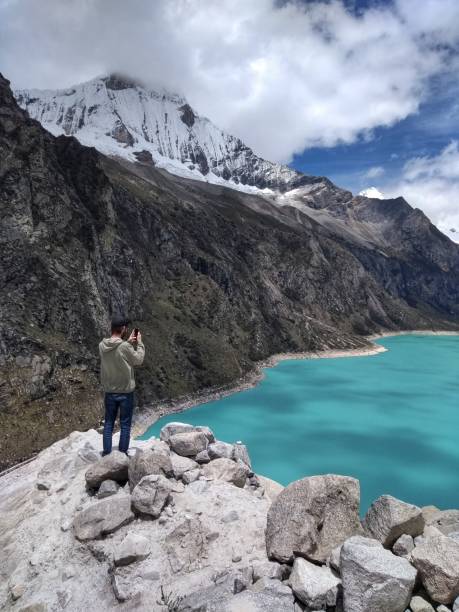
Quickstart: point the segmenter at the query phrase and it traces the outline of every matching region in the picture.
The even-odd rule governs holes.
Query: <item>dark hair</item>
[[[123,332],[123,327],[128,326],[129,322],[128,318],[122,315],[116,315],[112,317],[111,324],[111,333],[119,334]]]
[[[124,324],[123,326],[115,325],[112,324],[111,327],[111,333],[114,334],[121,334],[123,331]]]

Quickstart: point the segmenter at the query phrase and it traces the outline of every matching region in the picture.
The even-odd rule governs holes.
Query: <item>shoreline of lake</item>
[[[133,437],[140,437],[159,419],[170,414],[179,414],[198,405],[218,400],[233,394],[241,392],[255,387],[265,378],[264,370],[275,366],[282,361],[293,359],[298,360],[371,356],[388,351],[385,347],[373,343],[374,340],[395,336],[410,335],[420,335],[435,336],[439,335],[454,336],[459,335],[459,331],[413,330],[393,331],[369,335],[364,338],[373,344],[367,348],[349,349],[326,349],[321,351],[291,352],[275,354],[264,360],[258,361],[250,372],[228,385],[188,395],[184,397],[161,402],[151,405],[138,414],[133,425]]]

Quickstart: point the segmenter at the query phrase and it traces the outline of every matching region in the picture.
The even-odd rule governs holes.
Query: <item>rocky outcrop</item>
[[[183,424],[184,429],[164,428],[160,440],[134,441],[125,484],[106,479],[97,486],[87,487],[88,476],[112,475],[107,458],[101,459],[102,437],[93,430],[83,433],[76,432],[42,452],[35,460],[0,478],[0,562],[0,608],[14,611],[35,610],[137,610],[141,612],[241,612],[290,612],[326,610],[330,612],[406,612],[450,612],[457,608],[458,542],[429,524],[409,554],[408,534],[401,535],[392,547],[406,553],[404,558],[384,548],[380,541],[350,534],[356,528],[355,511],[358,515],[358,484],[353,479],[335,475],[312,477],[291,484],[276,496],[280,504],[271,516],[274,504],[267,493],[276,489],[273,482],[253,474],[242,483],[227,478],[229,467],[249,469],[240,457],[210,459],[205,467],[217,466],[211,477],[201,472],[194,460],[178,456],[173,449],[174,436],[206,433],[207,440],[215,439],[210,429]],[[284,523],[276,523],[277,543],[284,537],[293,551],[285,564],[268,558],[267,551],[272,543],[272,517],[281,517],[281,507],[285,510]],[[155,454],[169,459],[173,471],[145,474],[137,483],[139,458]],[[316,558],[311,562],[296,545],[315,540],[316,546],[308,549]],[[453,528],[454,511],[442,515],[445,529]],[[309,525],[309,531],[292,532],[292,516],[301,525]],[[423,516],[439,525],[439,511],[429,513],[423,508]],[[100,499],[98,494],[107,489],[111,494]],[[325,564],[322,558],[335,542]],[[157,462],[140,462],[153,468]],[[185,477],[196,470],[197,478]]]

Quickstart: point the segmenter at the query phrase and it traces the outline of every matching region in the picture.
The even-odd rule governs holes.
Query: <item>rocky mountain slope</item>
[[[142,329],[148,357],[138,376],[139,402],[165,399],[232,382],[253,369],[255,362],[278,352],[354,348],[368,345],[364,335],[392,329],[457,329],[459,312],[459,248],[434,228],[425,216],[402,201],[373,201],[344,192],[322,178],[280,200],[247,193],[172,175],[147,163],[117,162],[67,136],[54,137],[18,106],[4,77],[0,78],[0,239],[2,254],[0,261],[0,407],[3,433],[0,439],[0,463],[4,468],[76,429],[91,427],[101,419],[97,348],[113,311],[126,311]]]
[[[107,610],[150,612],[374,612],[452,612],[459,606],[459,510],[441,511],[433,506],[421,508],[386,495],[377,498],[360,521],[360,482],[348,476],[333,475],[309,476],[284,487],[253,472],[246,446],[217,441],[209,428],[171,422],[161,430],[161,440],[135,441],[131,458],[117,451],[100,459],[101,437],[94,430],[83,433],[75,432],[42,452],[34,461],[0,478],[0,549],[0,609],[20,612]]]
[[[133,80],[117,75],[106,76],[63,90],[19,90],[14,93],[20,105],[54,135],[75,135],[83,145],[93,146],[103,153],[132,161],[150,162],[175,174],[244,189],[252,187],[285,191],[314,180],[285,166],[269,162],[259,157],[239,139],[222,131],[206,118],[199,116],[181,96],[169,92],[152,90]]]

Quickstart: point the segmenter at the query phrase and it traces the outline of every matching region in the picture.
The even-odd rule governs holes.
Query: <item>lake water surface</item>
[[[142,438],[158,435],[161,427],[170,420],[210,426],[218,439],[230,442],[241,440],[248,446],[254,471],[274,479],[285,485],[304,476],[331,473],[351,475],[360,479],[362,514],[376,497],[386,493],[418,505],[434,504],[441,508],[459,508],[459,336],[436,336],[407,335],[383,338],[376,342],[390,350],[375,355],[361,357],[282,361],[276,367],[264,370],[266,377],[257,387],[162,418],[147,431]]]

